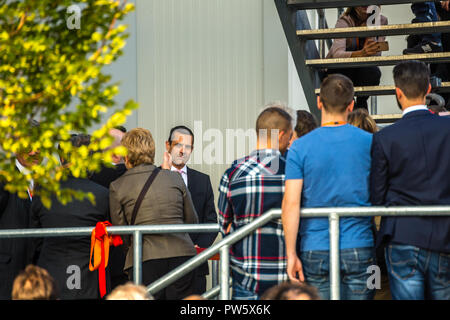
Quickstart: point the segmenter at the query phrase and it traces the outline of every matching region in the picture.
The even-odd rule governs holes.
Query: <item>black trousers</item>
[[[339,73],[344,75],[351,79],[355,87],[364,86],[377,86],[380,84],[381,72],[379,67],[374,66],[372,67],[346,68],[347,69],[328,69],[327,75]],[[354,109],[363,108],[368,110],[368,106],[367,101],[370,96],[357,96],[356,103]]]
[[[190,259],[192,256],[187,256],[183,257],[177,257],[161,259],[155,259],[144,261],[142,264],[142,279],[143,285],[147,286],[165,275]],[[194,272],[192,271],[165,288],[153,294],[153,297],[157,300],[180,300],[194,293]],[[130,277],[132,281],[132,269],[128,269]]]

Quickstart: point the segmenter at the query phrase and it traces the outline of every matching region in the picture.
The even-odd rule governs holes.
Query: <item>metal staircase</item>
[[[317,108],[316,101],[316,96],[319,92],[320,84],[320,76],[324,68],[352,68],[366,66],[381,66],[394,65],[405,60],[420,60],[429,64],[450,62],[450,52],[408,55],[380,56],[331,59],[325,59],[325,46],[331,47],[332,39],[339,38],[405,35],[435,33],[433,32],[446,33],[450,32],[450,21],[443,21],[428,23],[400,24],[395,25],[346,28],[329,28],[325,19],[324,9],[331,8],[342,8],[350,6],[386,5],[406,4],[425,1],[415,0],[274,0],[278,11],[279,15],[298,74],[311,112],[320,118],[320,112]],[[394,86],[381,85],[370,87],[355,87],[355,95],[375,96],[386,95],[392,95],[396,92]],[[319,17],[319,29],[312,30],[306,13],[306,9],[316,9]],[[377,115],[372,112],[372,116],[379,123],[391,123],[399,119],[402,115]],[[450,92],[450,82],[443,82],[432,89],[434,93]],[[319,40],[319,47],[316,46],[315,40]]]

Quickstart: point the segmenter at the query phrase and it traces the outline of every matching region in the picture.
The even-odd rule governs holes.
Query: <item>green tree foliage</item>
[[[118,23],[135,7],[124,0],[79,0],[75,2],[68,0],[0,0],[0,182],[8,192],[17,192],[20,197],[26,198],[28,185],[32,178],[39,187],[39,194],[47,208],[51,203],[50,198],[53,194],[64,203],[71,201],[72,197],[79,199],[87,198],[94,202],[93,195],[69,189],[60,189],[60,182],[70,174],[76,177],[86,177],[87,171],[97,171],[102,163],[111,162],[111,153],[126,154],[122,147],[104,151],[113,142],[108,133],[109,129],[124,123],[127,117],[137,106],[135,102],[129,101],[122,108],[117,108],[109,119],[104,120],[104,113],[115,106],[114,97],[118,92],[117,84],[111,83],[111,76],[102,72],[102,68],[116,60],[122,53],[126,37],[126,26]],[[15,155],[32,151],[39,151],[43,162],[33,166],[31,174],[21,175],[15,166]],[[93,132],[90,147],[72,148],[70,141],[70,133],[85,133],[96,124],[102,124],[100,128]],[[58,153],[58,143],[64,157],[70,163],[67,168],[60,165]],[[40,120],[40,127],[30,127],[30,119]],[[67,8],[73,5],[79,9],[80,16]]]

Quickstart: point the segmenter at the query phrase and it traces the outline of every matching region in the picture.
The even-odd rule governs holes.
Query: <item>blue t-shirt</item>
[[[321,127],[298,139],[294,142],[289,150],[286,167],[286,180],[303,179],[301,208],[370,206],[369,197],[369,176],[371,165],[371,158],[370,153],[373,135],[349,124],[341,126],[333,127]],[[355,218],[347,217],[340,219],[340,249],[373,247],[372,217]],[[329,223],[327,218],[306,218],[300,220],[300,251],[329,250]]]

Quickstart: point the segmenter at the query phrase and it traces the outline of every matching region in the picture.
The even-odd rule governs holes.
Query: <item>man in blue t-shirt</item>
[[[305,281],[318,288],[320,294],[323,299],[330,299],[329,271],[329,224],[327,218],[309,218],[300,220],[300,205],[305,208],[370,206],[369,197],[369,178],[371,162],[370,152],[372,140],[372,135],[347,123],[347,116],[354,106],[354,89],[351,80],[340,74],[329,75],[323,82],[318,100],[318,107],[322,113],[322,126],[294,142],[289,151],[286,167],[285,193],[282,206],[282,218],[287,252],[287,274],[292,281]],[[372,299],[376,291],[367,288],[367,280],[370,275],[367,271],[368,267],[376,264],[372,228],[372,219],[368,217],[350,217],[340,219],[340,237],[341,299]],[[297,247],[297,235],[301,244]]]

